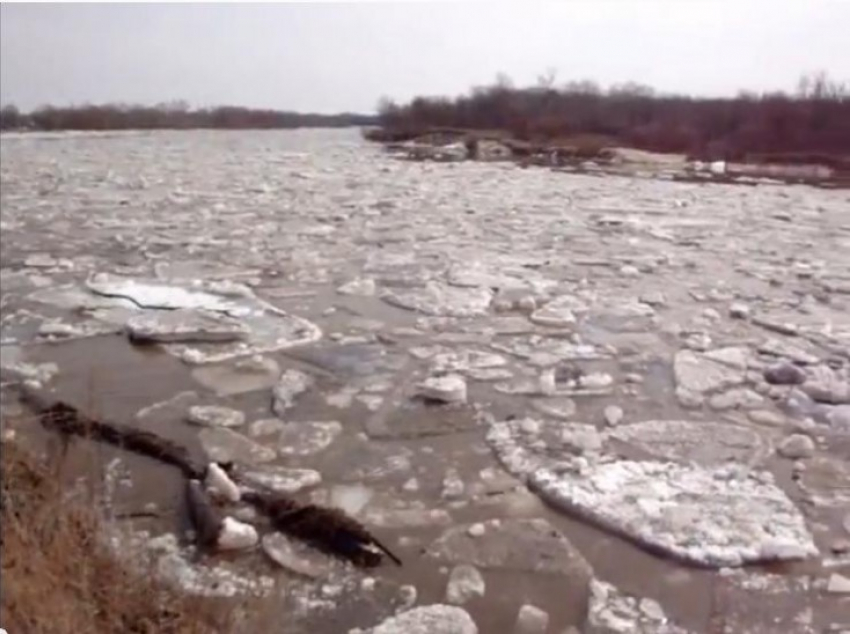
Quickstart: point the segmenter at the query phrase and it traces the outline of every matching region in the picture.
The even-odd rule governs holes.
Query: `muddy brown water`
[[[34,363],[51,361],[74,371],[63,372],[54,382],[55,396],[105,420],[140,426],[135,414],[144,407],[167,400],[182,391],[203,392],[204,388],[192,379],[190,368],[155,346],[132,346],[121,336],[107,336],[86,340],[36,346],[27,350],[27,358]],[[711,598],[715,573],[676,564],[654,556],[626,541],[535,502],[517,514],[496,504],[451,510],[454,523],[468,524],[498,517],[525,516],[546,518],[572,541],[593,567],[597,575],[636,595],[654,598],[669,608],[669,616],[696,630],[704,632],[713,609]],[[120,458],[129,473],[130,488],[121,488],[115,500],[115,515],[131,518],[140,526],[155,532],[185,530],[187,526],[183,503],[183,479],[177,470],[147,458],[79,440],[67,454],[66,478],[92,476],[92,461],[105,467],[113,458]],[[554,630],[583,622],[587,592],[557,576],[529,572],[487,571],[487,597],[473,599],[465,606],[483,632],[503,632],[523,603],[531,601],[549,612]],[[473,481],[480,470],[495,465],[484,443],[483,428],[462,434],[372,442],[403,446],[425,460],[414,469],[421,483],[417,499],[431,509],[448,505],[439,495],[445,466],[455,466],[464,482]],[[388,564],[369,573],[378,579],[416,586],[420,603],[442,602],[446,589],[445,565],[423,555],[424,548],[446,529],[441,526],[432,528],[372,529],[405,563],[401,569]],[[314,400],[301,403],[291,411],[291,419],[337,419],[344,423],[344,433],[334,444],[330,456],[277,461],[288,466],[310,466],[323,472],[323,488],[350,481],[344,474],[358,466],[359,435],[365,431],[362,420],[370,413],[342,411]],[[173,415],[148,417],[142,427],[189,447],[200,459],[203,455],[193,426]],[[371,615],[358,615],[361,604],[347,605],[343,599],[335,613],[319,617],[310,630],[329,634],[343,631],[340,627],[368,626]],[[215,403],[235,407],[258,418],[270,417],[268,391],[259,391],[225,398],[212,398]],[[405,472],[373,484],[376,495],[393,495],[412,474]],[[415,416],[422,418],[440,416],[440,408],[422,406]],[[287,355],[277,355],[282,368],[305,366]],[[250,564],[272,572],[269,564],[256,558]],[[139,521],[134,516],[145,517],[154,504],[156,515]],[[469,452],[470,445],[479,445],[480,451]]]
[[[229,406],[244,412],[249,422],[271,417],[270,388],[220,396],[209,385],[238,381],[229,362],[204,385],[193,368],[155,346],[132,346],[121,332],[66,342],[39,343],[38,326],[51,318],[75,325],[89,320],[85,312],[28,300],[33,289],[81,282],[95,272],[174,280],[219,279],[250,284],[259,297],[319,325],[326,335],[314,344],[266,355],[281,368],[307,371],[317,382],[286,414],[289,421],[339,420],[344,431],[327,450],[314,455],[281,457],[271,464],[320,470],[323,484],[297,495],[325,503],[338,485],[367,487],[373,497],[366,510],[403,503],[405,508],[446,510],[452,525],[516,517],[543,517],[566,535],[599,577],[636,596],[657,599],[671,619],[694,632],[723,632],[724,614],[752,612],[761,632],[774,634],[774,619],[810,608],[815,631],[844,618],[846,605],[816,589],[771,598],[739,591],[724,574],[671,561],[577,518],[553,510],[522,488],[467,500],[444,500],[442,489],[447,469],[455,469],[468,488],[482,483],[481,470],[502,471],[486,443],[479,413],[500,417],[534,415],[530,397],[500,393],[488,382],[470,382],[468,407],[436,407],[408,397],[406,391],[428,366],[409,352],[416,346],[487,349],[490,343],[511,338],[499,328],[563,337],[578,334],[584,342],[616,348],[616,356],[576,363],[583,371],[610,373],[617,389],[609,396],[576,397],[575,420],[600,425],[606,404],[622,405],[629,420],[717,420],[716,413],[684,411],[677,404],[671,360],[688,329],[710,333],[713,346],[755,344],[764,338],[736,321],[713,325],[701,315],[707,306],[723,312],[729,299],[740,298],[782,311],[822,292],[813,271],[839,285],[850,276],[846,193],[773,186],[694,185],[618,177],[592,178],[494,164],[428,165],[393,161],[349,132],[306,131],[287,134],[158,134],[2,139],[2,189],[3,345],[32,363],[55,362],[61,370],[49,384],[56,395],[95,417],[138,426],[137,411],[189,390],[203,403]],[[554,295],[592,289],[601,303],[662,291],[666,300],[652,324],[604,314],[582,321],[577,333],[535,327],[522,312],[483,315],[464,320],[443,320],[393,306],[377,297],[342,296],[334,289],[356,277],[374,277],[380,288],[401,292],[452,271],[466,273],[482,262],[518,275],[555,280]],[[335,608],[295,611],[283,599],[275,618],[293,631],[333,634],[376,624],[398,606],[399,585],[414,585],[419,605],[444,602],[448,565],[423,553],[449,526],[408,525],[398,528],[376,525],[369,528],[404,560],[403,568],[386,565],[366,573],[377,580],[375,593],[349,592],[330,597]],[[116,488],[114,512],[123,524],[158,534],[185,531],[182,480],[175,470],[139,456],[77,440],[66,451],[65,479],[101,479],[98,472],[118,458],[128,477]],[[550,613],[550,634],[584,621],[587,589],[562,577],[525,571],[483,570],[488,592],[465,605],[483,634],[510,632],[520,606],[529,602]],[[145,428],[181,443],[202,458],[198,432],[176,409],[145,418]],[[273,576],[288,594],[303,589],[305,582],[273,567],[260,553],[217,556],[242,574]],[[390,383],[375,411],[357,397],[346,407],[332,407],[326,398],[356,383],[365,395],[373,378]],[[835,292],[825,301],[811,301],[794,318],[827,319],[840,335],[847,303]],[[807,515],[822,553],[840,531],[840,507]],[[791,580],[823,572],[818,561],[747,569],[747,573],[775,572]],[[771,457],[765,465],[798,506],[806,503],[792,482],[791,463]],[[808,480],[836,487],[832,461],[810,465]],[[21,433],[43,448],[51,440],[29,420]],[[847,459],[846,440],[824,441],[827,455]],[[536,369],[506,353],[515,376],[530,376]],[[45,254],[69,262],[26,265],[27,257]],[[409,468],[387,469],[386,458],[407,455]],[[622,390],[628,373],[641,374],[641,385]],[[773,212],[795,213],[793,230]],[[641,270],[639,278],[620,274],[625,263]],[[623,446],[623,457],[642,457],[636,448]],[[404,488],[415,477],[417,490]]]

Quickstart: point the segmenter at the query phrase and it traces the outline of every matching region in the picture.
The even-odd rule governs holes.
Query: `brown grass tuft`
[[[114,558],[98,535],[101,527],[97,511],[91,504],[62,497],[61,484],[42,462],[11,442],[3,442],[2,452],[2,593],[0,600],[0,623],[8,632],[34,634],[116,634],[120,633],[195,634],[231,631],[232,611],[224,604],[207,599],[186,596],[156,580],[155,575],[140,575]]]

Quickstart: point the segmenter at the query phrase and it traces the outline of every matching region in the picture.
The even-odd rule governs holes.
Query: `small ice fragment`
[[[216,462],[210,462],[207,468],[205,479],[205,486],[208,492],[212,495],[231,502],[239,502],[241,495],[239,487],[233,482],[225,471]]]
[[[486,529],[483,523],[475,523],[470,526],[467,531],[470,537],[480,537],[484,535],[486,531]]]
[[[461,403],[467,401],[467,388],[465,379],[461,376],[456,374],[452,374],[440,377],[430,377],[424,381],[418,384],[417,389],[419,395],[425,398],[450,403]]]
[[[221,531],[218,538],[217,547],[221,550],[241,550],[251,548],[257,544],[259,540],[257,532],[255,528],[249,524],[241,522],[231,517],[225,517],[223,521]]]

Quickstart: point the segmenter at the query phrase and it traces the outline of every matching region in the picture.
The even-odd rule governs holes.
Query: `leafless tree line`
[[[517,87],[503,74],[491,85],[473,89],[470,93],[453,99],[441,97],[418,97],[403,105],[384,99],[379,106],[379,120],[382,130],[398,139],[415,136],[425,130],[439,128],[492,131],[525,141],[572,144],[579,138],[589,142],[634,147],[652,151],[685,153],[698,158],[736,160],[763,154],[795,161],[806,154],[821,157],[850,157],[850,83],[831,80],[824,72],[801,77],[795,94],[777,93],[757,94],[743,91],[733,98],[703,98],[659,94],[650,87],[635,83],[616,85],[605,90],[593,81],[574,81],[556,87],[554,72],[548,71],[531,87]]]
[[[154,106],[125,105],[117,104],[59,107],[45,106],[28,113],[23,113],[13,105],[4,106],[0,111],[0,130],[24,129],[49,131],[60,130],[180,129],[209,128],[238,129],[268,129],[310,127],[337,127],[370,125],[376,120],[372,116],[349,113],[328,115],[226,106],[214,108],[191,109],[185,102],[173,102]]]

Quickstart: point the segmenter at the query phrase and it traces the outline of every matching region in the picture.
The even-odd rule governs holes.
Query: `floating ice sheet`
[[[646,546],[695,563],[714,567],[737,566],[756,562],[801,559],[818,554],[800,511],[773,482],[755,475],[742,475],[726,467],[707,468],[694,465],[679,465],[672,463],[620,461],[594,465],[587,474],[558,474],[545,468],[530,475],[529,485],[552,505],[588,518],[614,531],[625,535]]]
[[[454,287],[435,282],[430,282],[424,287],[405,290],[387,291],[381,297],[389,304],[435,316],[462,317],[469,317],[487,314],[492,297],[492,293],[489,289],[477,287],[469,288]]]
[[[136,322],[147,314],[154,322],[159,313],[185,310],[189,316],[195,311],[203,311],[228,317],[238,328],[244,340],[203,343],[174,342],[164,346],[167,351],[192,364],[216,363],[238,357],[272,352],[314,342],[322,337],[321,329],[310,321],[290,314],[271,305],[252,295],[247,295],[243,286],[240,294],[230,293],[228,286],[214,283],[206,284],[200,283],[191,288],[141,280],[115,277],[101,274],[86,283],[85,288],[73,285],[37,291],[28,296],[33,300],[73,309],[95,309],[94,317],[112,322],[117,318]],[[189,341],[194,338],[196,327],[185,328],[168,313],[167,322],[172,332],[171,340],[185,332]],[[116,309],[131,311],[124,315],[117,315],[108,310],[103,314],[96,309]]]
[[[740,464],[707,465],[654,461],[619,460],[603,451],[601,455],[572,457],[562,437],[557,435],[557,423],[526,419],[493,423],[486,439],[510,473],[526,480],[532,490],[555,507],[584,518],[647,547],[696,564],[715,567],[736,566],[763,561],[800,559],[818,554],[800,511],[767,473],[754,472]]]

